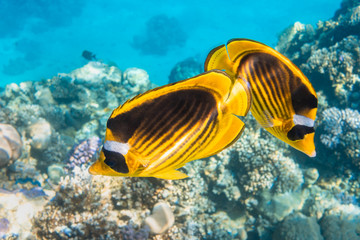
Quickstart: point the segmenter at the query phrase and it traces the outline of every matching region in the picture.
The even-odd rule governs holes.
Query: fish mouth
[[[316,157],[316,151],[315,150],[309,154],[307,155],[310,157]]]

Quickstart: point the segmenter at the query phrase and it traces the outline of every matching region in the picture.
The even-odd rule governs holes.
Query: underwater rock
[[[66,122],[68,126],[72,126],[76,128],[76,129],[81,128],[83,124],[87,123],[90,119],[90,115],[91,113],[87,107],[88,107],[88,105],[72,104],[69,106],[69,110],[65,112],[65,122]]]
[[[338,207],[331,209],[326,212],[324,217],[321,219],[320,224],[323,235],[325,240],[337,240],[341,239],[356,240],[360,240],[360,211],[359,207],[352,205],[342,205]]]
[[[176,64],[172,69],[169,78],[169,82],[167,83],[172,83],[189,78],[193,77],[203,72],[203,65],[196,58],[192,57],[190,57]]]
[[[145,70],[137,68],[129,68],[127,69],[126,69],[123,75],[123,83],[122,81],[123,86],[130,90],[131,92],[138,93],[146,91],[150,86],[150,82],[148,73]]]
[[[46,87],[39,89],[34,95],[36,100],[37,100],[40,105],[45,106],[54,104],[55,102],[53,98],[52,94],[49,88],[47,87]]]
[[[52,133],[51,126],[45,119],[39,119],[39,120],[28,127],[28,133],[31,139],[31,146],[36,149],[38,150],[42,150],[46,148],[47,148],[50,143]]]
[[[300,213],[296,213],[286,217],[279,225],[276,229],[273,235],[273,240],[322,240],[324,239],[321,234],[320,227],[315,218],[313,217],[307,217]]]
[[[43,172],[47,171],[48,166],[54,163],[63,163],[67,156],[67,154],[71,147],[74,143],[74,139],[69,136],[53,131],[50,140],[49,146],[44,149],[39,150],[32,147],[30,152],[31,156],[36,159],[36,167]]]
[[[107,64],[103,63],[99,61],[91,61],[80,68],[74,70],[68,74],[64,73],[60,75],[63,77],[69,77],[72,82],[79,84],[85,84],[96,85],[106,83],[120,83],[122,79],[122,71],[115,66],[111,66]]]
[[[61,177],[65,176],[64,166],[59,164],[51,164],[47,169],[47,173],[49,178],[53,183],[58,184],[60,181]]]
[[[171,227],[174,223],[175,219],[172,211],[168,204],[164,202],[162,202],[156,204],[153,209],[152,214],[145,219],[145,224],[150,228],[151,232],[155,234],[159,234],[163,233]]]
[[[303,206],[309,194],[308,191],[279,194],[272,195],[267,191],[263,191],[260,197],[259,205],[257,209],[274,222],[281,221],[287,216],[295,211],[300,210]]]
[[[75,141],[80,141],[84,139],[91,138],[91,137],[94,133],[98,133],[99,124],[98,120],[94,120],[96,119],[89,121],[85,123],[84,124],[81,128],[77,131]]]
[[[319,173],[317,169],[315,168],[311,168],[307,169],[303,171],[305,182],[306,185],[311,185],[315,183],[318,179],[319,177]]]
[[[8,99],[14,96],[19,95],[20,89],[20,87],[15,83],[11,83],[7,85],[6,84],[4,95],[4,97]]]
[[[10,164],[14,160],[15,160],[20,157],[21,153],[22,143],[20,135],[14,127],[8,124],[4,124],[0,123],[0,167],[6,166]]]
[[[280,52],[288,52],[295,51],[292,49],[296,49],[300,44],[304,44],[305,43],[311,39],[315,33],[315,31],[311,24],[306,25],[299,22],[295,22],[294,24],[285,29],[279,37],[279,40],[276,47],[276,50]]]
[[[136,49],[141,51],[144,55],[166,55],[167,51],[174,47],[180,47],[184,46],[187,38],[186,34],[181,27],[179,23],[175,18],[162,14],[151,17],[147,22],[145,31],[142,31],[142,34],[133,36],[132,47]]]
[[[52,94],[54,100],[59,104],[66,104],[70,103],[74,101],[78,101],[79,100],[79,96],[78,96],[81,90],[81,88],[75,84],[71,83],[71,78],[64,76],[60,75],[59,77],[54,77],[50,80],[51,84],[49,88]]]

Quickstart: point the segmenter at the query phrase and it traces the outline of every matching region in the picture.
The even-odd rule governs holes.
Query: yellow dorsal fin
[[[212,50],[208,55],[205,62],[204,69],[205,71],[209,71],[215,69],[223,70],[233,78],[234,78],[237,69],[233,69],[234,65],[234,64],[229,57],[227,50],[225,45],[220,45]]]
[[[163,179],[172,180],[183,179],[189,177],[186,174],[176,170],[169,170],[165,172],[156,173],[155,175],[151,175],[151,177],[153,177]]]
[[[132,99],[127,101],[121,106],[114,110],[111,116],[112,117],[116,116],[120,114],[128,111],[132,109],[138,105],[142,104],[148,101],[151,101],[160,96],[173,92],[186,89],[207,89],[213,92],[217,92],[221,96],[228,96],[229,92],[233,85],[233,81],[224,71],[216,70],[212,70],[188,79],[171,84],[156,88],[148,91],[143,94],[138,95]]]

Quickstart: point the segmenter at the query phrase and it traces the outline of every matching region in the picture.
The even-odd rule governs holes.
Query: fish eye
[[[129,171],[128,167],[125,160],[125,157],[120,153],[112,151],[109,151],[104,148],[102,150],[105,156],[105,158],[104,163],[110,167],[112,169],[117,172],[122,173],[128,173]]]

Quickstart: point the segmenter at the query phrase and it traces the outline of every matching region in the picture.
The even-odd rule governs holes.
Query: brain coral
[[[15,160],[20,156],[21,152],[22,145],[22,141],[20,136],[16,129],[11,125],[7,124],[0,124],[0,167],[7,165],[13,160]]]

